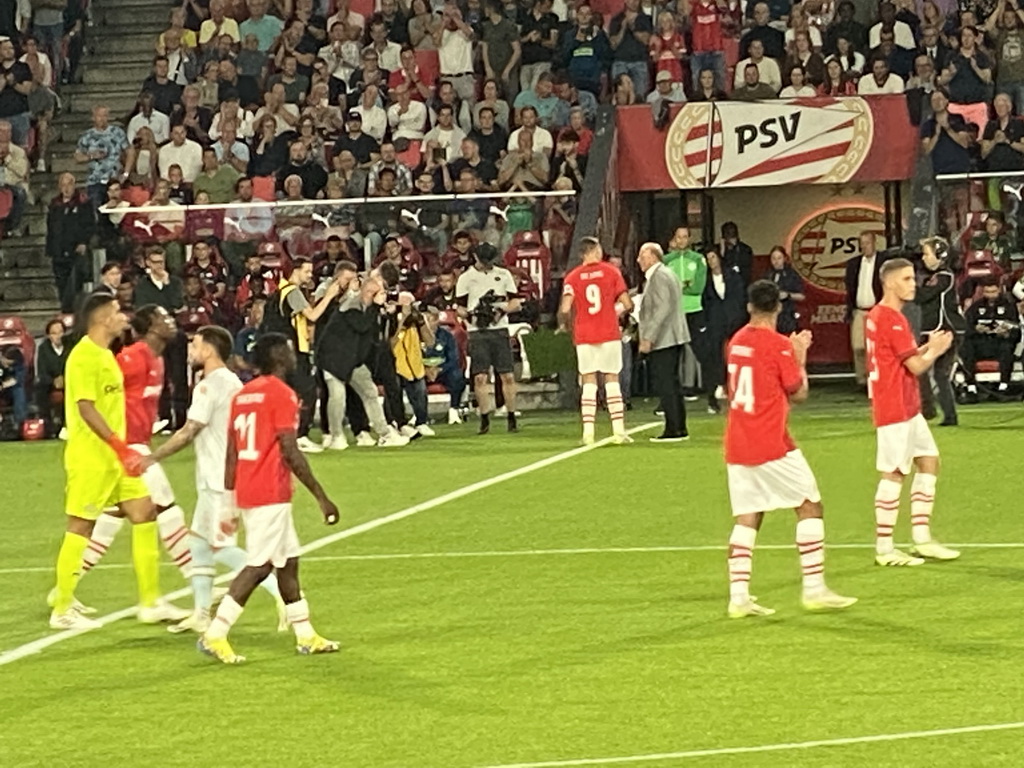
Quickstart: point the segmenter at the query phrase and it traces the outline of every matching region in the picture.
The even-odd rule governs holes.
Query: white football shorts
[[[795,509],[806,501],[819,502],[821,498],[815,477],[800,449],[794,449],[781,458],[763,464],[752,466],[731,464],[727,465],[728,486],[733,516],[781,509]]]
[[[197,501],[191,527],[192,533],[202,538],[212,547],[216,549],[237,545],[237,538],[236,534],[225,534],[221,527],[221,523],[231,521],[234,517],[234,504],[233,493],[229,491],[222,491],[200,488],[197,492]]]
[[[595,344],[584,344],[576,345],[578,368],[579,374],[605,373],[619,375],[623,367],[622,356],[622,340],[616,340]]]
[[[155,505],[160,508],[165,508],[174,504],[175,497],[169,481],[163,469],[159,463],[154,463],[143,473],[142,478]],[[131,444],[130,448],[143,455],[147,456],[152,453],[148,446],[140,444]]]
[[[246,565],[256,567],[270,563],[276,568],[283,567],[288,559],[300,556],[300,545],[293,521],[291,503],[280,503],[242,510],[242,519],[245,527],[247,559]]]
[[[927,422],[921,413],[906,421],[877,427],[877,448],[876,469],[881,472],[898,472],[904,475],[910,474],[916,457],[938,457],[939,452]]]

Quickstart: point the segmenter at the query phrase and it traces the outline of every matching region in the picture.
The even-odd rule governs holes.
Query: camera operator
[[[513,358],[508,328],[508,314],[518,311],[521,305],[515,281],[509,270],[495,264],[499,257],[498,250],[486,242],[476,248],[475,264],[460,275],[456,287],[456,299],[460,316],[467,321],[469,340],[470,371],[481,417],[479,434],[488,434],[493,406],[486,388],[491,368],[501,381],[508,412],[508,432],[518,432],[515,410],[515,381],[513,373]]]
[[[999,361],[1000,379],[997,392],[1004,396],[1008,391],[1014,363],[1014,352],[1021,336],[1018,311],[1013,298],[1002,289],[997,278],[992,277],[983,282],[982,298],[971,305],[966,314],[967,328],[963,346],[960,353],[967,383],[967,403],[978,403],[978,394],[975,369],[977,361],[993,359]]]
[[[391,261],[384,261],[370,274],[379,278],[384,285],[385,295],[380,314],[379,333],[376,354],[376,364],[373,370],[375,381],[384,389],[384,413],[389,423],[393,424],[405,438],[414,439],[421,435],[407,423],[402,391],[396,370],[396,363],[393,348],[393,341],[399,332],[402,320],[399,299],[401,275],[398,268]]]
[[[930,237],[921,242],[922,254],[918,269],[918,286],[914,302],[920,309],[920,322],[919,335],[923,342],[928,334],[938,331],[951,331],[954,335],[954,344],[944,353],[938,357],[930,370],[919,376],[922,410],[925,414],[934,413],[935,391],[944,416],[940,426],[957,426],[958,420],[952,382],[953,368],[957,359],[957,350],[965,331],[966,324],[957,300],[954,260],[949,244],[944,238]]]

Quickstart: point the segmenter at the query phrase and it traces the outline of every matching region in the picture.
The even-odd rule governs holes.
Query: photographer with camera
[[[967,403],[978,403],[978,394],[975,367],[978,360],[998,360],[1000,370],[1000,381],[997,392],[1004,396],[1008,391],[1014,363],[1014,353],[1021,336],[1018,311],[1013,298],[999,285],[998,278],[987,278],[982,289],[982,297],[968,308],[966,315],[966,335],[960,352],[967,384]]]
[[[460,275],[456,287],[456,297],[459,315],[467,321],[469,340],[470,371],[481,417],[479,434],[488,434],[493,406],[487,387],[490,370],[501,380],[508,412],[508,432],[517,432],[515,395],[516,394],[511,343],[508,331],[508,315],[519,310],[521,305],[515,281],[509,270],[495,264],[499,258],[498,250],[487,243],[481,243],[475,250],[475,264]]]

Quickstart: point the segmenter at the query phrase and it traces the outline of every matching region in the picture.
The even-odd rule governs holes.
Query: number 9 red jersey
[[[229,427],[229,449],[236,453],[235,497],[237,506],[244,509],[291,502],[293,494],[291,471],[284,460],[280,445],[279,434],[297,430],[299,411],[298,400],[293,390],[276,376],[263,375],[245,385],[232,399]]]
[[[563,294],[572,296],[574,313],[573,336],[575,345],[598,344],[620,340],[621,336],[615,304],[619,296],[628,290],[619,270],[611,263],[601,262],[592,264],[582,264],[571,270],[564,280]]]

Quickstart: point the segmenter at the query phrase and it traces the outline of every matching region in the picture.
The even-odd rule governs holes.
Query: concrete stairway
[[[93,25],[87,29],[88,52],[82,66],[83,82],[61,87],[62,110],[55,120],[48,159],[49,173],[33,172],[31,184],[36,203],[29,208],[25,221],[29,235],[12,237],[0,243],[0,314],[20,314],[34,332],[41,332],[43,323],[60,309],[49,261],[45,253],[46,207],[57,191],[57,176],[70,170],[84,186],[87,166],[75,162],[73,156],[78,136],[91,125],[90,108],[97,103],[110,107],[111,120],[122,123],[133,107],[142,82],[150,71],[157,36],[168,24],[170,5],[164,0],[93,0]]]

